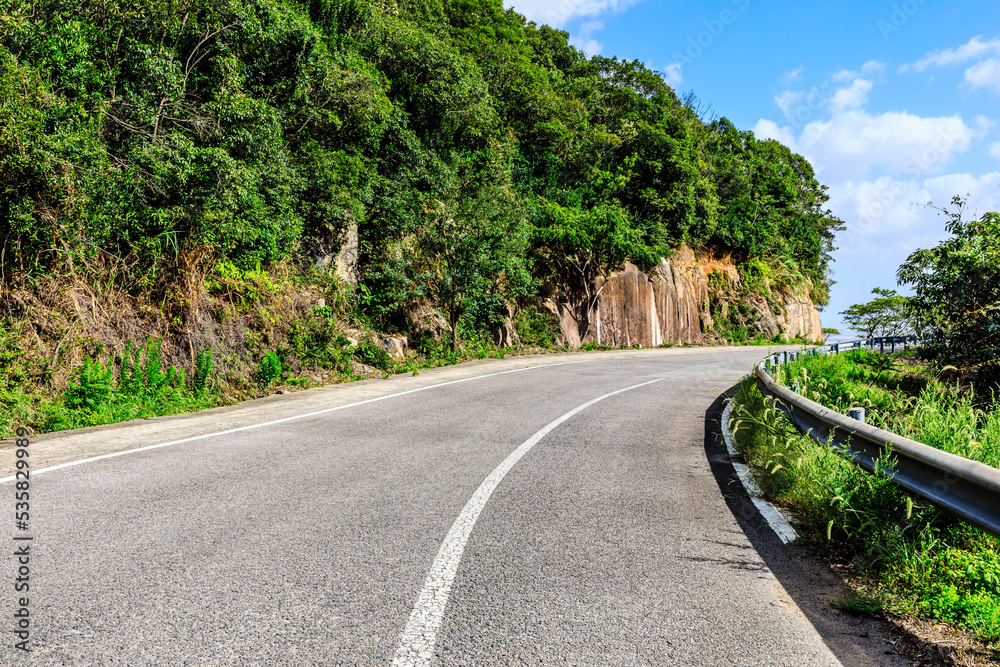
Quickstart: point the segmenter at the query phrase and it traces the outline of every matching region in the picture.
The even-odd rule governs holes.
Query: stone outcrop
[[[356,284],[359,278],[358,273],[358,224],[352,223],[347,226],[344,237],[335,261],[336,273],[343,280],[352,284]]]
[[[385,350],[395,359],[400,360],[404,359],[407,355],[409,344],[407,336],[397,335],[377,334],[377,338]]]
[[[618,347],[640,346],[651,347],[666,343],[704,343],[708,337],[716,337],[711,309],[708,275],[715,271],[721,272],[730,284],[738,284],[739,276],[735,266],[726,259],[699,259],[689,247],[683,246],[646,273],[631,263],[594,286],[599,295],[586,332],[582,332],[586,318],[586,297],[581,295],[557,295],[546,300],[543,306],[559,318],[564,341],[572,348],[591,342]],[[812,340],[823,340],[818,308],[809,299],[807,291],[781,290],[772,295],[775,306],[761,298],[752,299],[747,303],[761,332],[769,338],[779,335],[789,338],[802,337]]]
[[[303,251],[316,265],[324,267],[333,265],[336,273],[343,281],[353,284],[358,283],[358,224],[349,221],[342,229],[334,231],[328,229],[318,236],[307,237],[303,242]]]
[[[818,307],[804,294],[792,294],[778,293],[781,310],[778,319],[782,334],[787,337],[801,337],[813,341],[823,341],[822,326]]]

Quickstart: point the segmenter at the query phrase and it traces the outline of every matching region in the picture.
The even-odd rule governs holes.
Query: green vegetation
[[[993,212],[983,214],[979,219],[970,221],[962,220],[966,202],[960,197],[954,197],[951,208],[939,209],[948,218],[947,229],[953,236],[934,248],[915,251],[899,269],[897,276],[901,283],[912,285],[915,293],[910,302],[912,316],[918,327],[930,335],[923,349],[927,357],[941,366],[955,366],[974,381],[982,394],[1000,386],[1000,214]]]
[[[113,357],[106,363],[87,357],[75,371],[61,395],[46,399],[30,395],[18,389],[8,390],[3,396],[4,409],[0,416],[0,432],[11,433],[18,425],[30,425],[37,431],[54,431],[120,422],[135,419],[193,411],[220,405],[220,396],[210,384],[212,369],[212,354],[205,350],[197,356],[195,373],[189,382],[183,370],[173,366],[164,368],[159,340],[150,338],[145,345],[138,347],[126,346],[124,354]]]
[[[928,504],[915,501],[888,480],[863,471],[833,449],[801,434],[762,395],[749,377],[740,384],[733,424],[739,450],[753,469],[766,495],[795,510],[808,539],[850,557],[855,568],[857,597],[836,603],[857,613],[880,610],[941,620],[975,631],[984,641],[1000,642],[1000,542]],[[800,393],[841,413],[856,405],[866,408],[868,422],[951,453],[1000,466],[1000,412],[977,409],[976,399],[913,363],[912,353],[889,357],[864,350],[831,357],[813,357],[790,365],[779,380],[798,383]]]
[[[795,266],[823,302],[832,233],[840,224],[822,208],[828,198],[806,161],[775,141],[760,141],[723,119],[707,123],[655,73],[636,62],[585,56],[568,44],[567,34],[532,24],[494,0],[261,0],[108,2],[3,0],[0,59],[0,232],[5,236],[4,269],[8,275],[79,274],[115,281],[129,289],[161,289],[186,252],[209,247],[216,258],[248,271],[308,255],[314,244],[336,238],[351,221],[360,225],[365,313],[390,323],[407,300],[429,295],[447,311],[454,329],[462,313],[533,289],[528,270],[584,286],[625,259],[648,263],[683,241]]]
[[[902,336],[913,335],[915,331],[911,323],[910,314],[910,298],[899,295],[895,290],[876,288],[871,291],[877,297],[866,303],[853,305],[841,313],[846,324],[863,338]]]
[[[521,343],[526,347],[552,349],[561,333],[558,317],[532,306],[520,310],[515,321],[516,332]]]

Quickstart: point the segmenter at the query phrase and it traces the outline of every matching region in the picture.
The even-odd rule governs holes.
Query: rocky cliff
[[[741,281],[737,267],[729,261],[697,256],[691,248],[682,245],[672,256],[646,272],[629,263],[620,271],[594,286],[600,293],[587,327],[586,316],[586,299],[580,296],[556,295],[545,301],[544,307],[558,317],[564,341],[574,348],[589,342],[613,346],[634,346],[653,347],[664,343],[695,344],[724,339],[727,331],[719,331],[713,318],[713,293],[709,284],[709,274],[720,273],[728,290],[737,292]],[[746,318],[749,328],[769,339],[778,336],[789,338],[801,337],[813,341],[822,341],[822,331],[818,307],[810,300],[807,284],[798,289],[784,288],[771,290],[765,295],[743,295],[741,310],[749,314]]]

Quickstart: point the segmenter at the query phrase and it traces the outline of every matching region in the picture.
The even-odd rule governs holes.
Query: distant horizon
[[[872,3],[852,0],[834,5],[801,5],[785,0],[765,5],[755,0],[722,0],[712,3],[643,2],[635,0],[508,0],[506,4],[531,19],[569,32],[573,43],[587,53],[640,61],[663,74],[680,95],[692,90],[711,113],[729,118],[738,128],[781,141],[813,163],[819,181],[830,187],[830,207],[848,226],[837,238],[830,303],[820,312],[824,327],[846,329],[839,313],[854,304],[868,301],[875,286],[909,293],[895,281],[896,268],[916,249],[931,247],[947,237],[943,217],[924,205],[947,206],[954,195],[969,196],[969,216],[1000,209],[1000,113],[995,112],[1000,93],[1000,14],[994,4],[979,0],[936,5],[923,0]]]

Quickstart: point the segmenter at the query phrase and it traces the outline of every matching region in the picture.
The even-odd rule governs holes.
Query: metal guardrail
[[[756,382],[760,389],[798,428],[818,442],[837,446],[843,453],[867,471],[882,474],[910,493],[929,502],[1000,538],[1000,470],[984,464],[957,456],[870,425],[822,406],[777,383],[771,376],[773,369],[802,357],[829,354],[865,347],[870,349],[883,348],[887,341],[894,345],[920,344],[916,338],[872,339],[845,344],[839,343],[793,353],[775,353],[758,363],[754,370]],[[888,457],[895,459],[895,466],[876,466],[876,461]]]

